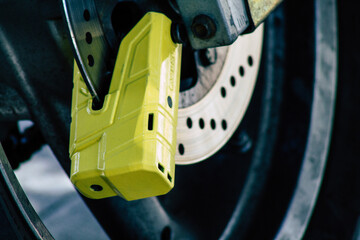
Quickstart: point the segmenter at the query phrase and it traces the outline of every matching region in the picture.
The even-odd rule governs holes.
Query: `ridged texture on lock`
[[[97,199],[118,195],[127,200],[132,200],[165,194],[174,187],[175,167],[174,159],[176,148],[176,133],[178,102],[181,55],[181,45],[172,43],[170,32],[172,22],[162,14],[152,12],[145,15],[123,40],[120,47],[109,91],[105,98],[103,108],[97,111],[92,110],[92,98],[75,63],[74,70],[74,79],[71,132],[70,136],[71,180],[80,192],[87,197]]]

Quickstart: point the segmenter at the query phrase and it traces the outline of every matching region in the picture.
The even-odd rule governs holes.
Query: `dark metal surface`
[[[19,120],[30,119],[30,115],[27,108],[26,104],[22,98],[13,88],[9,88],[6,84],[0,84],[0,121],[15,121]]]
[[[193,19],[193,21],[191,25],[191,30],[195,37],[204,40],[212,38],[216,33],[217,32],[217,28],[213,19],[206,15],[202,14],[197,16]]]
[[[195,49],[200,49],[228,45],[234,42],[237,38],[250,24],[246,11],[246,6],[244,0],[237,0],[239,1],[229,0],[224,1],[216,0],[200,0],[196,1],[188,0],[178,0],[177,3],[184,23],[186,27],[191,46]]]
[[[112,239],[162,239],[162,235],[169,235],[169,238],[164,239],[195,239],[192,233],[174,221],[160,203],[157,198],[150,198],[128,202],[118,197],[100,200],[96,200],[84,199],[94,214]]]

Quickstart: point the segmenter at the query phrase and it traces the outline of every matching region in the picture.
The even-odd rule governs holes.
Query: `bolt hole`
[[[89,10],[85,9],[83,15],[84,19],[87,21],[91,20],[90,19],[90,14]]]
[[[236,80],[234,76],[231,76],[230,81],[231,86],[234,87],[236,84]]]
[[[221,95],[224,99],[226,96],[226,89],[223,87],[221,87]]]
[[[216,128],[216,123],[214,119],[211,119],[210,123],[211,129],[215,130]]]
[[[184,155],[185,150],[183,144],[179,144],[178,148],[180,155]]]
[[[245,70],[243,66],[240,66],[239,71],[240,76],[243,77],[245,74]]]
[[[168,105],[171,109],[173,105],[172,99],[169,95],[167,99]]]
[[[89,44],[93,43],[92,42],[92,36],[90,32],[87,32],[86,35],[86,42]]]
[[[90,67],[94,66],[94,59],[92,55],[89,55],[87,59],[88,60],[88,64]]]
[[[161,240],[170,240],[171,238],[171,230],[169,226],[168,226],[164,227],[164,228],[161,233]]]
[[[168,172],[167,177],[170,182],[172,182],[172,178],[170,174]]]
[[[90,186],[90,188],[92,191],[99,192],[103,190],[103,187],[99,185],[95,184],[94,184]]]
[[[151,131],[153,130],[154,120],[154,114],[152,113],[150,113],[148,117],[148,130]]]
[[[248,64],[249,66],[253,66],[253,60],[252,56],[248,56]]]
[[[199,127],[202,129],[204,129],[205,125],[205,123],[203,119],[201,117],[199,120]]]
[[[222,120],[221,124],[224,131],[225,130],[227,129],[227,124],[226,120]]]
[[[209,34],[209,30],[207,26],[202,24],[195,24],[192,26],[193,30],[193,31],[196,36],[196,37],[204,39],[205,37],[206,39]]]
[[[209,39],[215,35],[216,33],[216,26],[213,20],[208,16],[202,14],[195,17],[191,26],[191,29],[195,37],[202,39]]]
[[[164,173],[164,168],[159,162],[158,164],[158,169],[162,172]]]
[[[192,122],[191,118],[187,118],[187,125],[190,130],[192,127]]]

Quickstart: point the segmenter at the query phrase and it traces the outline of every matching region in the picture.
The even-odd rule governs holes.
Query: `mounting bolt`
[[[195,37],[198,38],[205,40],[205,39],[209,39],[215,35],[216,31],[216,26],[213,20],[208,16],[202,14],[195,17],[192,24],[191,29]]]

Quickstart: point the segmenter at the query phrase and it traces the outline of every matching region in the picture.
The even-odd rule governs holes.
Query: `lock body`
[[[71,131],[70,135],[71,181],[82,194],[90,198],[99,199],[118,195],[127,200],[132,200],[165,194],[173,188],[174,184],[175,168],[176,134],[181,55],[181,45],[173,42],[170,35],[171,27],[171,21],[163,14],[150,12],[145,15],[123,40],[120,46],[108,94],[105,96],[103,107],[99,110],[92,110],[92,98],[75,63],[74,70],[74,80]]]

